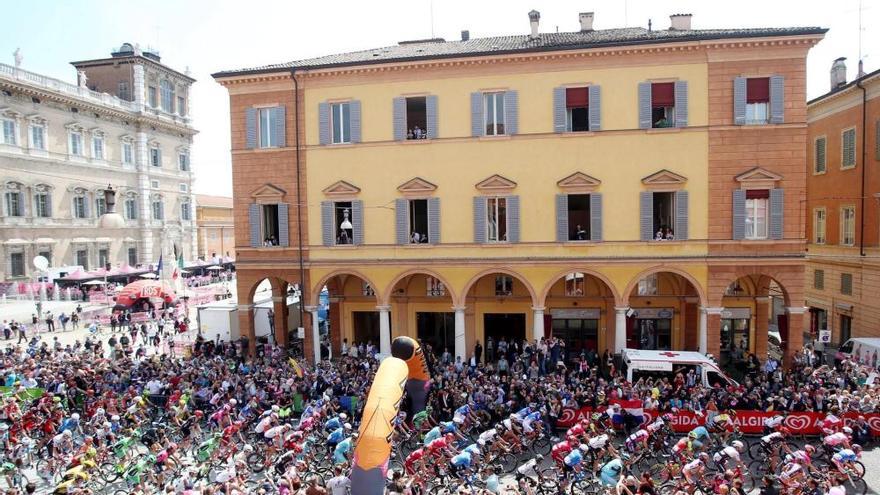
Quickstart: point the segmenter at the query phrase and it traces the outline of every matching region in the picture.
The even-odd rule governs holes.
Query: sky
[[[594,29],[646,26],[650,18],[654,29],[667,29],[671,13],[693,13],[692,27],[696,29],[754,27],[813,26],[831,28],[824,40],[811,50],[808,59],[808,96],[812,98],[828,91],[831,62],[840,55],[848,58],[848,81],[856,77],[860,32],[861,50],[866,72],[880,68],[880,0],[861,0],[862,30],[859,26],[860,0],[595,0],[567,1],[529,0],[329,0],[317,1],[153,0],[148,2],[125,0],[0,0],[0,11],[7,20],[0,36],[0,62],[12,65],[15,48],[21,48],[24,69],[72,82],[77,79],[70,61],[106,57],[124,42],[157,48],[164,63],[181,72],[188,68],[197,80],[192,90],[191,114],[198,133],[193,144],[192,163],[196,176],[195,193],[232,195],[227,91],[209,77],[213,72],[284,62],[321,55],[393,45],[400,41],[432,37],[459,40],[461,30],[469,29],[471,37],[529,33],[528,11],[535,9],[541,12],[541,31],[577,31],[579,12],[595,11]]]

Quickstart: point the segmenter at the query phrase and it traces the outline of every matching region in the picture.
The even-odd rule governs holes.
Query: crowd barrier
[[[821,431],[821,423],[826,418],[826,413],[808,412],[785,412],[785,425],[796,435],[819,435]],[[774,416],[781,413],[746,410],[737,410],[735,422],[739,430],[744,434],[759,435],[763,433],[763,422],[765,418]],[[691,411],[681,411],[673,414],[671,425],[674,432],[685,433],[690,431],[694,428],[705,424],[705,416]],[[590,418],[594,408],[584,407],[579,409],[571,408],[564,408],[560,417],[557,422],[558,428],[567,428],[573,425],[582,418]],[[873,436],[880,436],[880,414],[873,413],[863,414],[850,412],[842,415],[842,419],[848,424],[853,422],[860,416],[864,416],[871,430]],[[655,410],[644,410],[643,415],[643,425],[652,422],[660,413]]]

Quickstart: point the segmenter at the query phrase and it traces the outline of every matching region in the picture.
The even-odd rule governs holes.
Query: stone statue
[[[14,58],[15,67],[20,68],[22,63],[23,57],[20,48],[16,48],[16,49],[13,54]]]
[[[79,86],[84,88],[87,87],[87,82],[88,78],[84,70],[79,70],[78,73],[78,80]]]

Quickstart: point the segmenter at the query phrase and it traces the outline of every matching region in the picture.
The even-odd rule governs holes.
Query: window
[[[370,297],[375,296],[375,291],[371,285],[368,282],[364,281],[362,283],[362,295],[365,296]]]
[[[148,103],[150,107],[154,108],[158,108],[158,102],[157,91],[154,86],[148,86]]]
[[[10,253],[10,276],[15,277],[25,277],[25,266],[24,253],[19,252]]]
[[[50,263],[51,265],[52,257],[52,252],[50,251],[39,251],[37,255],[42,256],[47,259]]]
[[[334,202],[334,212],[336,240],[337,245],[353,244],[353,225],[351,221],[351,212],[352,202]]]
[[[429,242],[428,235],[428,208],[426,199],[409,200],[409,225],[410,243],[416,244]]]
[[[128,81],[119,81],[117,88],[117,98],[128,101],[131,99]]]
[[[513,293],[513,278],[508,275],[496,275],[495,280],[495,296],[511,296]]]
[[[151,180],[151,188],[154,189],[159,189],[160,187],[160,182],[157,180]]]
[[[841,273],[840,286],[840,293],[844,295],[852,295],[852,273]]]
[[[37,150],[46,150],[45,135],[45,125],[39,124],[30,124],[31,144],[31,148]]]
[[[79,249],[75,251],[75,264],[83,267],[83,270],[88,270],[89,265],[88,260],[88,249]]]
[[[856,166],[856,128],[850,128],[842,132],[842,155],[841,168],[851,168]]]
[[[590,194],[570,194],[567,199],[568,207],[567,216],[568,214],[568,225],[569,229],[568,240],[573,241],[586,241],[591,239],[590,226]]]
[[[637,295],[641,296],[653,296],[658,294],[658,274],[652,274],[638,281]]]
[[[847,315],[840,315],[840,331],[838,345],[841,345],[845,343],[850,340],[851,336],[852,321],[852,317]],[[852,344],[850,344],[850,349],[845,352],[850,352],[853,350],[851,348]]]
[[[655,232],[654,240],[674,239],[675,223],[675,192],[654,192],[652,196],[654,220],[653,221],[653,232]]]
[[[164,205],[162,199],[154,199],[152,203],[152,216],[153,220],[164,220]]]
[[[83,195],[78,195],[73,198],[73,217],[77,219],[82,219],[87,218],[87,214],[86,197]]]
[[[747,190],[745,206],[746,207],[745,230],[745,237],[748,239],[766,239],[768,236],[768,214],[769,190]]]
[[[589,131],[589,117],[588,104],[589,100],[587,87],[580,87],[576,88],[566,88],[566,131],[571,132],[584,132]]]
[[[855,208],[851,206],[841,208],[840,245],[851,246],[854,246],[855,230]]]
[[[817,244],[825,244],[826,240],[826,211],[823,207],[818,209],[814,210],[814,242]]]
[[[259,109],[259,136],[260,148],[266,148],[277,147],[281,144],[278,141],[278,119],[280,115],[280,107],[274,107],[272,108],[263,108]]]
[[[814,289],[819,290],[824,290],[824,270],[816,269],[814,272],[814,279],[813,283]]]
[[[106,268],[109,263],[109,249],[105,248],[98,249],[98,266],[102,268]]]
[[[96,199],[96,215],[99,216],[104,215],[106,212],[106,202],[104,198],[103,197],[99,197],[97,198]]]
[[[129,247],[127,250],[127,259],[128,265],[133,267],[137,265],[137,248],[135,247]]]
[[[161,160],[161,149],[157,146],[151,146],[150,149],[150,164],[154,167],[162,167]]]
[[[178,96],[177,99],[177,112],[180,116],[184,116],[186,115],[186,111],[185,98],[182,96]]]
[[[2,119],[3,143],[5,144],[14,146],[17,145],[16,122],[12,119]]]
[[[134,197],[130,197],[125,199],[124,206],[125,214],[125,218],[129,220],[135,220],[138,218],[137,211],[137,201]]]
[[[24,211],[22,199],[23,194],[19,191],[7,191],[5,194],[7,215],[11,217],[20,217],[24,216]]]
[[[487,198],[487,241],[492,242],[507,242],[507,227],[506,198],[502,197],[494,197],[492,198]]]
[[[161,102],[162,110],[169,113],[174,113],[174,107],[175,97],[173,84],[167,78],[160,81]]]
[[[350,103],[335,103],[330,105],[331,116],[332,144],[351,143],[351,126]]]
[[[262,206],[262,221],[263,243],[264,246],[275,246],[279,245],[279,225],[278,208],[277,204],[267,204]]]
[[[96,135],[92,137],[93,158],[97,160],[104,160],[104,137],[101,135]]]
[[[746,124],[767,124],[769,120],[769,106],[770,102],[769,87],[769,77],[763,78],[748,78],[746,82]]]
[[[585,292],[585,277],[583,273],[573,272],[565,276],[565,296],[583,296]]]
[[[667,83],[651,83],[652,128],[661,128],[674,127],[674,111],[675,105],[674,88],[675,84],[672,81]]]
[[[446,295],[445,285],[441,281],[434,277],[426,276],[426,295],[429,297],[441,297]]]
[[[191,206],[189,202],[182,202],[181,205],[181,210],[180,212],[181,220],[186,221],[191,221]]]
[[[187,184],[183,183],[180,183],[179,186],[179,191],[184,193],[188,192],[188,188]]]
[[[69,151],[71,155],[76,156],[83,156],[83,136],[81,131],[75,130],[71,130],[69,133]]]
[[[51,217],[51,212],[50,203],[49,192],[39,192],[34,194],[35,208],[35,213],[37,217],[43,218],[47,218]]]
[[[178,165],[180,171],[190,171],[189,157],[188,153],[184,152],[178,153]]]
[[[820,137],[815,140],[814,151],[814,173],[818,174],[826,171],[826,137]]]
[[[426,97],[408,97],[406,100],[406,127],[407,133],[406,140],[423,139],[427,139],[427,126]]]
[[[504,92],[497,92],[495,93],[486,93],[483,95],[484,101],[484,113],[485,135],[489,136],[496,135],[505,135],[504,121],[505,123]]]
[[[128,165],[133,164],[133,145],[130,141],[126,141],[122,143],[122,163]]]

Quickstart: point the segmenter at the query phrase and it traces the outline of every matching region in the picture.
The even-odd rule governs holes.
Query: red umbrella
[[[141,300],[160,300],[167,306],[173,305],[177,303],[178,299],[176,292],[169,284],[155,280],[138,280],[127,285],[117,293],[115,310],[130,309],[137,302]]]

